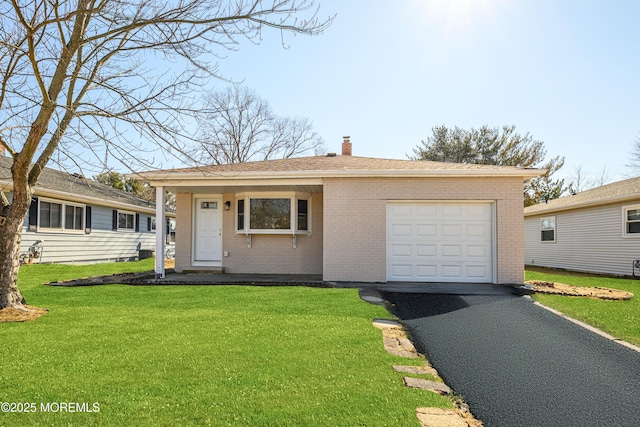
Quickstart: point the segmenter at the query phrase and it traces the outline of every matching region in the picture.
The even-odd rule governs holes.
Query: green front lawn
[[[39,284],[49,278],[58,280],[91,275],[97,268],[109,270],[107,266],[80,267],[38,265],[22,267],[19,284],[29,304],[52,310],[33,323],[0,323],[0,336],[4,344],[0,350],[1,402],[36,403],[37,413],[0,413],[0,425],[169,425],[260,426],[400,426],[419,425],[414,409],[426,406],[451,407],[449,400],[426,391],[405,388],[400,374],[391,370],[391,364],[413,364],[409,361],[385,353],[380,331],[372,327],[372,317],[390,317],[384,309],[362,302],[354,289],[318,289],[298,287],[181,286],[136,287],[117,285],[69,288],[46,287]],[[40,404],[74,402],[100,405],[98,413],[41,412]],[[131,267],[150,270],[153,260],[140,263],[111,264],[113,268]]]
[[[525,276],[526,280],[535,280],[556,282],[579,286],[594,287],[601,287],[624,290],[633,293],[634,297],[628,301],[608,301],[577,297],[571,297],[547,295],[535,295],[534,299],[545,305],[560,311],[569,316],[601,329],[619,339],[627,341],[636,345],[640,345],[640,280],[627,279],[580,275],[554,271],[537,272],[527,270]]]

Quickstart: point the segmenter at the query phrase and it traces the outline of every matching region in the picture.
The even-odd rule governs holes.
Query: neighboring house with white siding
[[[513,167],[370,158],[351,156],[351,142],[345,137],[340,154],[144,172],[134,175],[159,189],[168,189],[175,193],[177,202],[176,271],[205,270],[233,273],[298,274],[320,275],[326,281],[382,282],[459,282],[505,284],[522,284],[524,280],[523,256],[524,252],[522,206],[524,181],[540,174],[539,170]]]
[[[525,264],[529,265],[614,275],[626,275],[639,274],[638,268],[634,269],[634,261],[640,259],[640,178],[632,178],[568,196],[525,208]]]
[[[43,248],[41,258],[35,262],[50,263],[88,263],[110,261],[132,260],[138,257],[140,250],[154,251],[155,245],[156,223],[155,204],[122,191],[75,174],[71,174],[46,167],[36,185],[29,212],[25,219],[22,231],[21,253],[25,252],[32,243],[41,240]],[[0,155],[0,188],[11,198],[12,181],[10,171],[11,159]],[[166,227],[175,228],[175,213],[169,212]]]

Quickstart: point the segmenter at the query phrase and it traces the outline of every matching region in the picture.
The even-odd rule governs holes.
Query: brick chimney
[[[344,140],[342,144],[342,155],[347,156],[351,156],[352,154],[352,145],[350,141],[350,136],[343,136]]]

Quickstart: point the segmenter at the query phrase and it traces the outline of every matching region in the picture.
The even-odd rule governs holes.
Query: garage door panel
[[[463,206],[458,204],[451,204],[447,205],[440,205],[442,206],[441,211],[442,215],[448,218],[461,218],[463,215]]]
[[[462,224],[443,224],[441,227],[441,231],[440,235],[444,237],[458,237],[462,236],[462,231],[463,229]]]
[[[411,224],[408,224],[396,223],[392,225],[392,236],[395,237],[410,237],[414,234],[412,232],[412,228]]]
[[[466,254],[468,258],[485,258],[488,260],[491,254],[491,248],[484,245],[466,245]]]
[[[397,257],[408,257],[412,255],[412,245],[410,244],[396,244],[392,245],[392,256]]]
[[[419,264],[416,267],[416,276],[420,278],[427,279],[435,279],[437,276],[437,265]]]
[[[443,264],[441,267],[441,273],[443,278],[452,279],[460,279],[461,281],[462,275],[462,266],[457,264],[449,265],[451,264]]]
[[[490,227],[485,224],[470,224],[466,226],[466,236],[470,238],[478,237],[483,238],[491,237],[490,236],[491,231]]]
[[[405,203],[389,203],[387,209],[387,280],[393,281],[458,282],[493,282],[493,209],[491,203],[457,202],[409,202]]]
[[[432,236],[432,237],[437,235],[437,226],[433,224],[422,224],[418,223],[417,225],[416,223],[416,234],[419,236]]]
[[[487,266],[469,265],[471,266],[467,266],[467,277],[471,279],[483,279],[487,276],[488,272],[487,270],[488,268]]]
[[[397,280],[402,280],[402,278],[409,278],[409,279],[413,277],[412,270],[412,266],[408,264],[403,265],[401,264],[394,264],[392,267],[392,273],[394,277],[398,277],[399,279]]]
[[[395,204],[391,206],[392,214],[396,217],[398,218],[403,216],[408,217],[412,216],[412,214],[413,210],[411,205],[409,204]]]
[[[461,257],[463,250],[463,249],[462,245],[451,245],[445,244],[447,245],[441,245],[441,253],[443,257],[448,257],[446,258],[455,257]]]
[[[417,251],[416,249],[417,256],[422,257],[435,257],[437,254],[437,246],[434,244],[417,244],[416,247]]]
[[[437,207],[432,205],[419,205],[417,206],[413,206],[412,212],[414,212],[415,216],[419,217],[420,218],[432,218],[436,217],[438,213],[437,211]]]

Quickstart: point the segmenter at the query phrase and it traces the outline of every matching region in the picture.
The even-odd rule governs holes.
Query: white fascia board
[[[182,178],[162,180],[154,180],[148,181],[150,186],[155,187],[159,186],[176,187],[193,186],[191,187],[226,186],[246,186],[259,185],[263,186],[278,185],[323,185],[322,179],[318,178],[302,179],[280,178],[282,179],[271,178],[267,179],[263,178],[257,178],[251,179],[241,176],[236,179],[232,178],[198,177],[200,179],[186,178]]]
[[[462,170],[448,169],[446,170],[378,170],[364,171],[360,170],[316,171],[296,171],[224,172],[207,174],[200,172],[177,173],[157,172],[148,172],[129,175],[132,177],[149,182],[151,186],[160,185],[167,185],[171,186],[188,183],[192,185],[199,181],[207,181],[207,184],[246,180],[251,180],[254,184],[256,180],[281,180],[290,179],[292,184],[300,184],[304,182],[313,185],[321,184],[322,178],[367,178],[386,177],[390,178],[463,177],[520,177],[524,180],[545,174],[546,170],[536,169],[526,169],[490,170],[468,169]],[[320,181],[304,181],[318,178]]]

